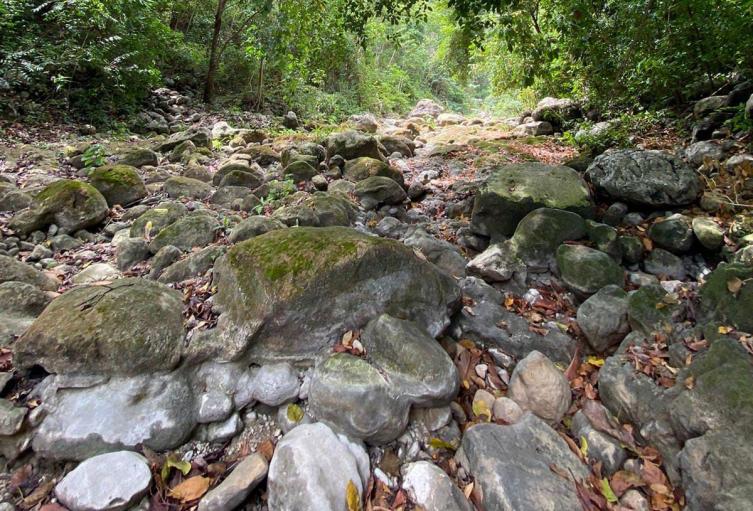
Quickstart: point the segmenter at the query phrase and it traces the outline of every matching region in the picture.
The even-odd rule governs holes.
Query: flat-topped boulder
[[[124,164],[99,167],[90,173],[90,178],[91,183],[105,198],[109,206],[113,206],[117,204],[123,206],[127,206],[142,199],[147,196],[147,190],[135,167]]]
[[[471,223],[471,228],[475,233],[495,239],[512,235],[519,221],[531,211],[543,207],[566,210],[588,218],[592,216],[594,206],[587,185],[576,171],[568,167],[547,165],[539,163],[522,163],[501,166],[494,169],[479,189],[474,202]]]
[[[326,154],[328,159],[335,155],[339,155],[347,160],[363,157],[367,157],[382,160],[383,158],[379,150],[379,145],[377,140],[374,136],[351,130],[330,135],[326,142]]]
[[[43,229],[52,224],[57,225],[60,233],[71,233],[101,224],[108,212],[108,205],[104,196],[93,186],[82,181],[65,179],[56,181],[47,186],[34,197],[29,208],[19,212],[10,220],[9,225],[13,230],[22,234],[27,234],[33,231]]]
[[[676,156],[661,151],[628,149],[612,151],[598,156],[587,170],[586,176],[593,184],[597,194],[603,197],[626,202],[640,206],[653,207],[686,205],[692,203],[698,196],[701,190],[699,178],[693,169]]]
[[[411,249],[396,241],[369,236],[352,229],[341,227],[312,228],[299,227],[272,231],[235,245],[215,265],[218,290],[214,301],[223,311],[219,321],[220,345],[226,356],[237,357],[244,355],[250,359],[311,359],[337,342],[346,331],[363,327],[372,319],[384,313],[413,321],[434,337],[449,324],[449,316],[459,302],[459,289],[452,278],[442,273],[433,265],[417,257]]]
[[[84,373],[135,374],[170,369],[178,362],[183,344],[182,303],[180,293],[158,283],[138,278],[127,278],[100,286],[86,286],[70,290],[54,300],[35,321],[14,346],[15,361],[19,367],[28,367],[38,364],[50,373]]]

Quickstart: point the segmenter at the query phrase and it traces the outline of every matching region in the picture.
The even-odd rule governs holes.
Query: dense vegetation
[[[186,0],[3,0],[0,4],[0,111],[6,116],[38,115],[41,106],[99,119],[133,110],[152,88],[165,84],[194,92],[206,101],[244,109],[279,112],[291,108],[307,115],[334,119],[356,111],[404,112],[420,97],[433,97],[457,109],[498,109],[500,114],[527,106],[543,95],[566,95],[587,99],[600,106],[627,108],[674,105],[722,88],[734,74],[748,75],[753,67],[753,2],[746,0],[452,0],[448,4],[435,0]]]

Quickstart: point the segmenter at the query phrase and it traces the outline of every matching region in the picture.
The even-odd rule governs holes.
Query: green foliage
[[[104,147],[100,144],[92,144],[83,152],[81,157],[85,170],[89,170],[104,165],[106,161],[106,153]]]

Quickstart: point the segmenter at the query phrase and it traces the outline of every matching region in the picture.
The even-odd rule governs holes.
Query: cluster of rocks
[[[197,109],[193,108],[191,98],[176,91],[166,88],[160,88],[153,91],[147,101],[147,108],[136,116],[130,125],[133,132],[146,134],[151,133],[165,134],[181,130],[181,126],[199,121],[202,117],[202,113]]]
[[[631,441],[657,448],[669,483],[684,490],[688,509],[740,509],[753,500],[749,447],[753,366],[744,332],[752,332],[753,222],[745,212],[726,223],[692,205],[714,212],[691,158],[659,151],[617,149],[598,156],[585,172],[543,163],[497,164],[470,178],[437,164],[435,134],[480,126],[423,99],[405,121],[378,121],[367,114],[349,119],[353,129],[310,142],[272,140],[264,131],[217,122],[211,129],[194,127],[109,156],[107,164],[91,170],[72,153],[70,163],[80,175],[32,188],[11,180],[0,189],[5,216],[0,251],[0,335],[13,354],[12,372],[0,373],[0,390],[11,389],[0,402],[0,452],[8,467],[27,459],[81,462],[55,483],[54,498],[70,510],[148,509],[153,478],[147,454],[176,450],[187,462],[218,444],[228,445],[230,468],[198,502],[198,509],[349,509],[348,498],[363,499],[372,478],[427,510],[576,509],[596,464],[605,478],[622,471],[640,479],[648,468]],[[581,395],[562,370],[587,354],[599,361],[598,400]],[[555,125],[580,114],[575,102],[547,98],[523,124]],[[621,491],[620,506],[639,511],[660,488]],[[161,109],[186,113],[180,98],[165,91]],[[532,314],[553,292],[562,302],[546,316]],[[277,444],[272,455],[250,454],[266,438]],[[658,355],[661,368],[636,372],[636,365]],[[576,453],[559,433],[564,432],[589,446]],[[632,424],[635,437],[627,441],[620,421]],[[266,502],[250,498],[265,483]]]

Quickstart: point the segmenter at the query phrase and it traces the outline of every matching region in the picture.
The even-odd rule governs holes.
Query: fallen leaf
[[[212,479],[203,476],[194,476],[180,483],[169,491],[170,496],[182,502],[189,502],[200,499],[208,490]]]
[[[454,451],[457,449],[456,445],[436,437],[432,437],[428,442],[429,446],[435,449],[444,449]]]
[[[485,401],[481,400],[475,400],[472,405],[472,410],[475,416],[480,417],[486,417],[486,421],[490,421],[492,417],[492,413],[489,407]]]
[[[605,362],[604,358],[591,355],[587,357],[586,362],[596,367],[602,367],[605,363]]]
[[[724,326],[719,326],[718,329],[718,333],[724,335],[726,335],[730,333],[733,329],[732,327]]]
[[[346,490],[346,503],[348,511],[361,511],[361,501],[358,489],[352,480],[349,480]]]
[[[171,469],[175,468],[181,472],[185,476],[190,472],[191,468],[191,463],[187,461],[178,459],[173,454],[169,454],[167,458],[162,466],[160,474],[163,481],[167,482],[169,478]]]
[[[580,453],[582,454],[583,458],[587,458],[588,456],[588,444],[587,440],[585,436],[581,436],[580,441]]]
[[[620,470],[613,475],[611,479],[611,487],[615,494],[619,496],[623,495],[628,489],[635,487],[640,487],[645,486],[645,484],[641,477],[633,472],[624,470]]]
[[[743,281],[737,277],[733,277],[727,281],[727,288],[733,295],[737,296],[741,289],[743,285]]]
[[[617,503],[618,499],[613,491],[607,478],[601,479],[600,489],[602,494],[608,503]]]

